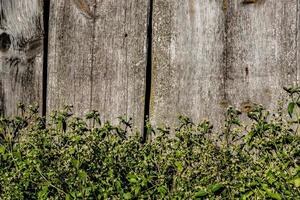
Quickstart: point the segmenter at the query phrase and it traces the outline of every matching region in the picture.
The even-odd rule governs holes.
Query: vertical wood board
[[[18,114],[17,111],[17,103],[20,102],[27,104],[33,104],[38,103],[41,107],[42,103],[42,79],[43,57],[43,29],[42,16],[43,10],[42,1],[38,0],[0,0],[0,64],[0,114],[10,116]]]
[[[153,20],[154,24],[153,41],[153,72],[150,116],[153,123],[159,125],[174,125],[177,116],[181,114],[190,116],[196,123],[205,118],[217,122],[223,119],[224,101],[224,79],[223,74],[224,62],[225,34],[225,17],[222,2],[215,0],[208,1],[188,0],[154,0],[154,13]]]
[[[229,103],[238,107],[243,111],[248,111],[254,103],[258,103],[270,109],[274,109],[278,106],[278,102],[285,96],[282,87],[296,83],[297,79],[297,28],[297,8],[298,0],[287,0],[283,1],[273,0],[264,0],[254,4],[241,4],[240,1],[231,1],[228,8],[227,19],[228,32],[227,33],[227,48],[226,87],[226,91]]]
[[[102,120],[109,120],[116,122],[119,116],[126,115],[133,118],[135,125],[140,129],[143,123],[145,83],[146,54],[147,20],[148,2],[137,0],[120,1],[114,0],[99,0],[95,1],[81,0],[65,0],[67,1],[53,0],[51,4],[50,24],[49,81],[48,110],[59,109],[65,104],[72,104],[76,113],[81,115],[90,110],[98,110],[102,116]]]
[[[50,3],[49,39],[48,73],[48,89],[47,110],[49,114],[51,111],[61,109],[66,105],[73,105],[75,113],[82,115],[90,110],[90,106],[91,98],[90,94],[91,82],[91,69],[92,65],[91,61],[93,45],[93,20],[84,16],[81,13],[72,0],[67,0],[63,1],[59,0],[52,0]]]

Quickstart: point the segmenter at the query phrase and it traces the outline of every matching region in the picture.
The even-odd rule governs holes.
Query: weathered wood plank
[[[300,79],[300,33],[299,35],[300,31],[300,3],[298,0],[297,2],[297,22],[296,26],[297,30],[296,34],[297,44],[296,42],[297,52],[297,62],[296,60],[297,68],[297,83],[299,83]]]
[[[55,0],[50,2],[49,42],[48,69],[48,96],[47,103],[49,112],[53,110],[61,109],[65,105],[73,105],[76,113],[84,113],[90,110],[90,104],[91,98],[90,94],[91,82],[91,61],[93,45],[93,21],[84,17],[75,5],[72,0],[60,1],[62,0]]]
[[[282,87],[296,82],[297,78],[297,27],[297,3],[300,1],[294,0],[279,1],[277,0],[267,0],[265,1],[259,1],[253,4],[243,4],[239,1],[230,1],[228,9],[227,21],[228,25],[227,42],[227,63],[226,74],[227,76],[225,84],[229,103],[234,105],[245,111],[251,109],[252,102],[263,104],[266,108],[274,109],[278,106],[277,101],[283,97],[283,92]]]
[[[154,24],[153,43],[153,73],[150,117],[152,122],[159,125],[164,124],[171,125],[176,122],[176,116],[179,114],[187,115],[197,122],[204,118],[217,122],[223,118],[222,112],[225,106],[223,101],[224,97],[223,71],[224,65],[224,42],[225,20],[222,2],[217,0],[206,1],[190,0],[154,0],[154,13],[153,20]]]
[[[125,114],[129,117],[133,117],[135,124],[141,129],[143,122],[145,85],[147,12],[148,2],[136,0],[121,1],[117,0],[104,0],[92,1],[84,0],[65,1],[55,0],[51,2],[49,70],[49,89],[48,110],[56,109],[64,104],[73,104],[75,108],[75,112],[81,114],[89,110],[94,109],[100,111],[101,115],[104,120],[111,120],[115,122],[117,117]]]
[[[126,115],[134,119],[134,124],[140,128],[143,126],[144,114],[146,63],[146,55],[147,23],[148,1],[144,0],[128,0],[124,1],[116,0],[109,0],[105,1],[101,1],[97,7],[97,14],[99,18],[96,23],[95,46],[94,54],[95,56],[92,74],[93,78],[92,83],[92,103],[91,108],[98,109],[104,114],[105,119],[114,119],[120,115]]]
[[[0,72],[0,114],[8,115],[8,116],[17,114],[17,103],[22,102],[26,104],[31,104],[38,103],[40,106],[42,103],[42,89],[43,41],[42,14],[43,10],[42,1],[38,0],[0,0]]]

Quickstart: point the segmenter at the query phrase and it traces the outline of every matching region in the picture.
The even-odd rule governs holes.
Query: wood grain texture
[[[148,1],[142,0],[128,0],[124,1],[116,0],[101,1],[97,7],[97,14],[99,17],[96,24],[95,34],[94,63],[92,74],[92,98],[91,105],[92,109],[97,109],[104,114],[105,119],[110,119],[115,120],[116,116],[125,115],[133,118],[133,122],[138,128],[142,128],[143,124],[145,95],[146,59],[147,19],[148,5]]]
[[[297,5],[299,1],[295,0],[277,1],[279,0],[266,0],[251,4],[244,5],[236,1],[230,1],[227,13],[227,22],[228,26],[227,39],[227,49],[226,90],[229,103],[239,107],[242,111],[245,106],[254,103],[259,103],[270,109],[276,109],[278,100],[282,99],[284,91],[281,88],[290,84],[295,84],[297,80],[297,34],[299,27],[297,24]]]
[[[176,114],[184,114],[190,116],[196,121],[204,117],[208,118],[218,125],[223,116],[222,113],[228,105],[233,105],[245,111],[255,103],[260,103],[271,109],[275,109],[279,100],[283,97],[282,87],[291,84],[295,84],[299,78],[299,49],[298,45],[299,37],[299,2],[295,0],[280,1],[274,0],[263,0],[248,4],[238,0],[228,1],[200,1],[192,0],[186,1],[156,0],[154,8],[154,37],[153,70],[153,85],[151,101],[151,120],[157,124],[165,123],[169,125],[174,124]]]
[[[49,41],[48,72],[48,96],[47,103],[49,112],[53,110],[60,109],[65,105],[73,105],[76,112],[82,116],[82,114],[90,110],[90,105],[91,97],[90,93],[91,83],[91,77],[90,77],[92,65],[93,37],[93,21],[84,17],[71,0],[62,1],[60,0],[56,0],[50,3]]]
[[[37,103],[41,105],[42,83],[42,66],[43,60],[42,56],[43,48],[43,39],[42,16],[43,8],[40,0],[28,0],[24,1],[18,0],[0,0],[0,64],[0,114],[9,116],[17,114],[17,103],[22,102],[26,104],[32,104]]]
[[[153,73],[150,118],[153,123],[159,125],[165,124],[172,125],[176,122],[176,117],[180,114],[187,115],[197,122],[205,118],[217,122],[223,120],[223,111],[226,104],[224,101],[224,83],[223,70],[224,66],[225,30],[225,17],[222,2],[217,0],[206,1],[190,0],[154,0],[154,15],[153,20],[154,24],[153,43]]]
[[[99,111],[103,120],[111,120],[115,123],[118,116],[125,115],[132,118],[138,128],[141,128],[143,123],[145,83],[146,54],[147,18],[148,2],[139,0],[128,0],[124,1],[114,0],[80,1],[62,0],[53,0],[51,3],[50,24],[49,67],[49,80],[48,111],[60,108],[65,104],[72,104],[76,113],[82,115],[86,112],[93,109]]]
[[[296,26],[297,30],[296,32],[296,36],[297,44],[296,42],[297,58],[297,62],[296,60],[297,66],[297,83],[299,83],[300,79],[300,3],[298,0],[297,3],[297,19],[296,17],[297,22]]]

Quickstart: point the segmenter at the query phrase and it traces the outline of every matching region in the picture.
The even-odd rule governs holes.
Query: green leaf
[[[295,186],[296,187],[300,187],[300,178],[297,178],[291,181]]]
[[[5,146],[0,146],[0,154],[4,154],[6,149]]]
[[[75,149],[72,145],[69,149],[69,153],[72,154],[76,153],[75,152]]]
[[[204,190],[202,190],[198,191],[195,195],[195,198],[199,198],[204,197],[208,195],[208,192]]]
[[[277,200],[281,200],[282,198],[280,194],[272,191],[270,188],[269,189],[267,184],[262,184],[262,187],[270,198]]]
[[[157,188],[157,191],[162,194],[166,194],[168,192],[165,186],[161,186]]]
[[[294,102],[290,102],[288,105],[288,113],[292,119],[292,117],[294,111],[295,103]]]
[[[247,192],[247,193],[242,195],[241,199],[244,200],[246,200],[250,198],[254,193],[253,191],[251,191]]]
[[[224,185],[222,184],[216,184],[209,186],[209,190],[210,189],[212,193],[216,193],[219,192],[224,189]]]
[[[125,193],[123,197],[125,198],[123,199],[132,199],[132,197],[131,193]]]
[[[139,182],[138,177],[135,175],[131,175],[133,174],[129,175],[128,176],[128,181],[131,183],[135,183]]]
[[[182,163],[181,163],[177,161],[175,163],[176,167],[177,165],[177,169],[180,173],[181,171],[182,173],[183,169]]]
[[[272,185],[275,181],[276,183],[276,179],[275,176],[272,171],[270,171],[267,173],[267,177],[266,177],[270,185],[271,184]]]
[[[86,172],[82,170],[80,170],[78,174],[78,175],[81,181],[82,180],[86,180],[87,176],[88,176]]]
[[[73,191],[70,193],[73,198],[76,199],[76,193],[77,192]]]
[[[258,182],[254,180],[254,181],[251,182],[246,185],[247,187],[252,188],[257,186],[260,184]]]
[[[137,183],[138,181],[138,180],[134,178],[130,178],[129,181],[131,183]]]
[[[134,189],[135,196],[136,194],[137,196],[140,192],[141,191],[141,187],[140,186],[136,186]]]
[[[71,162],[76,169],[78,169],[80,165],[80,162],[78,160],[74,159],[72,159]]]
[[[46,199],[48,195],[48,186],[43,186],[41,191],[38,192],[38,198],[41,199]]]
[[[68,193],[65,197],[65,200],[70,200],[71,199],[69,194]]]
[[[266,190],[267,195],[271,198],[277,200],[281,200],[282,198],[280,194],[279,193],[275,193],[270,190]]]

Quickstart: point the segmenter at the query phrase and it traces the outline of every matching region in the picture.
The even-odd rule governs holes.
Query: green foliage
[[[286,90],[292,97],[287,110],[293,122],[286,121],[282,115],[276,114],[272,115],[262,107],[258,105],[248,113],[248,118],[252,121],[250,125],[244,126],[239,117],[242,113],[231,106],[227,111],[223,130],[214,140],[211,136],[215,134],[212,125],[207,121],[196,124],[184,116],[179,117],[179,124],[175,129],[161,128],[156,128],[147,123],[147,135],[154,134],[153,139],[142,143],[141,133],[133,133],[131,119],[120,117],[120,124],[115,126],[107,122],[103,123],[100,119],[100,113],[93,111],[87,114],[85,119],[78,118],[72,115],[70,106],[59,112],[55,112],[46,120],[38,115],[38,109],[33,106],[27,108],[20,103],[21,115],[12,119],[6,118],[0,118],[0,199],[156,199],[300,199],[300,139],[293,125],[298,123],[296,109],[298,105],[298,94],[300,90],[292,88]]]

